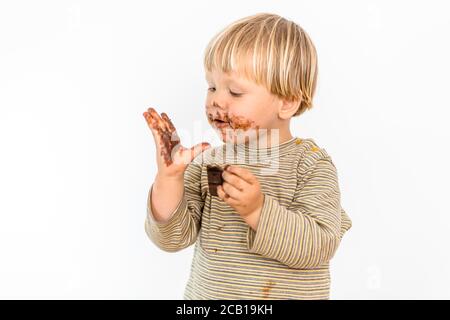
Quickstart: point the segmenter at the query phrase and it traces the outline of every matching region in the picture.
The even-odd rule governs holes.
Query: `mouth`
[[[213,120],[214,125],[218,128],[220,129],[231,128],[231,129],[233,128],[230,123],[229,121],[219,120],[221,119],[217,119]]]
[[[226,129],[233,130],[233,131],[239,128],[239,120],[237,124],[235,121],[240,119],[240,117],[233,116],[226,113],[225,114],[221,114],[217,111],[215,115],[211,113],[207,112],[207,115],[209,123],[216,128],[222,130]]]

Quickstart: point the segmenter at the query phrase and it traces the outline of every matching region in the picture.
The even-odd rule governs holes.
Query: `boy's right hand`
[[[181,145],[179,137],[173,124],[165,112],[161,113],[161,117],[155,110],[156,109],[150,107],[147,111],[143,113],[148,125],[151,130],[155,143],[157,152],[156,156],[158,168],[158,175],[168,178],[178,178],[182,179],[185,171],[188,165],[196,156],[210,147],[210,144],[205,142],[200,143],[190,148],[186,148]]]

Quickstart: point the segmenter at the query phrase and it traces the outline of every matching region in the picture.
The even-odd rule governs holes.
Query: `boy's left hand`
[[[245,218],[253,214],[258,214],[262,207],[264,200],[264,195],[261,190],[259,181],[257,179],[249,170],[241,167],[229,165],[226,170],[223,171],[222,176],[224,180],[223,184],[217,188],[219,198],[220,198],[232,207],[244,218]]]

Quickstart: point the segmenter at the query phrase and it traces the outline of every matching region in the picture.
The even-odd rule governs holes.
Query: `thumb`
[[[201,153],[210,148],[211,146],[210,144],[206,142],[202,142],[192,147],[188,150],[188,152],[190,155],[189,160],[191,161],[197,156]]]

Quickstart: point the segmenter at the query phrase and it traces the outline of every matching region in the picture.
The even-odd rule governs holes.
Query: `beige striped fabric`
[[[330,263],[344,235],[352,227],[352,222],[341,206],[337,171],[330,156],[310,138],[304,139],[295,137],[272,148],[252,148],[247,145],[237,145],[231,153],[227,144],[206,151],[189,164],[184,176],[184,195],[168,222],[161,223],[154,220],[150,205],[151,189],[147,201],[147,213],[145,221],[145,231],[152,242],[161,249],[168,252],[175,252],[195,244],[190,276],[184,291],[183,299],[330,299]],[[257,230],[250,228],[234,209],[217,197],[209,193],[206,168],[207,164],[225,164],[234,164],[250,170],[259,180],[265,198]]]

